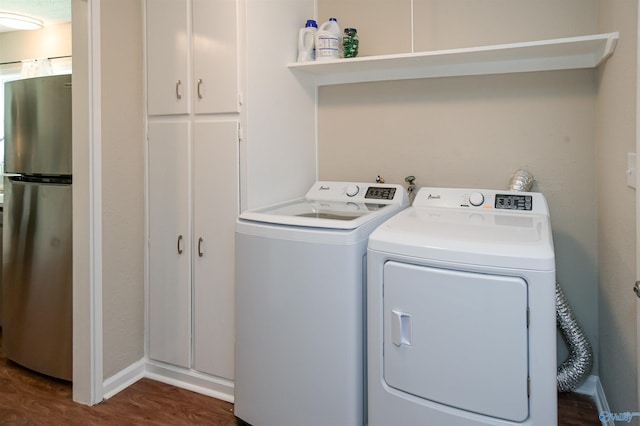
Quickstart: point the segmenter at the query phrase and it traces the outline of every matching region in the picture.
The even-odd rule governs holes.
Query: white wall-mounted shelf
[[[596,68],[613,53],[620,33],[610,33],[536,41],[412,53],[362,57],[326,61],[293,63],[287,65],[293,72],[312,77],[317,86],[377,81],[510,73],[588,68]]]

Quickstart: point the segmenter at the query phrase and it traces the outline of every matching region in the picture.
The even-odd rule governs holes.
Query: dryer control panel
[[[451,188],[423,187],[418,192],[413,203],[414,207],[466,208],[471,209],[494,210],[502,210],[515,213],[532,213],[548,215],[548,206],[543,194],[534,192],[515,192],[507,190],[498,190]]]
[[[533,198],[531,195],[509,194],[496,194],[494,207],[499,209],[518,210],[522,210],[531,211],[532,209]]]

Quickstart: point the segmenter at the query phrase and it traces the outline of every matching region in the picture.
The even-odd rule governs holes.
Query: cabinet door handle
[[[198,240],[198,245],[197,249],[198,251],[198,255],[199,257],[203,257],[202,247],[203,239],[201,236]]]
[[[203,97],[201,90],[201,87],[203,83],[203,81],[202,79],[198,79],[197,84],[197,95],[199,99],[202,99]]]
[[[183,253],[182,244],[183,236],[181,235],[179,235],[177,241],[177,250],[178,254],[182,254]]]
[[[181,87],[182,89],[182,84],[181,80],[177,80],[176,82],[175,91],[176,97],[178,100],[182,99],[182,92]]]

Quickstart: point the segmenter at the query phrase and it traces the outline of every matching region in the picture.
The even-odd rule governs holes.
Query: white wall
[[[29,31],[16,31],[0,33],[0,63],[30,59],[41,58],[48,58],[62,56],[69,56],[72,52],[71,23],[68,23],[45,27],[39,30]]]
[[[144,216],[143,203],[144,195],[142,60],[142,0],[119,0],[101,1],[73,0],[74,89],[73,93],[74,255],[74,370],[73,397],[75,401],[87,404],[99,403],[102,397],[102,381],[142,358],[144,354]],[[93,92],[96,76],[100,76],[100,93]],[[95,16],[101,17],[97,29],[90,20]],[[103,303],[96,307],[95,314],[92,305],[95,300]],[[96,63],[101,65],[99,70],[91,69]],[[92,133],[96,128],[102,131],[97,135]],[[101,294],[94,294],[94,290],[102,290]],[[93,49],[99,41],[99,50]],[[93,161],[100,161],[98,168]],[[96,240],[101,247],[95,247]]]
[[[90,119],[89,37],[88,18],[88,3],[83,0],[72,0],[72,14],[74,21],[72,42],[76,63],[73,74],[72,106],[73,126],[72,132],[73,144],[72,148],[74,181],[73,188],[73,349],[73,400],[85,404],[96,403],[93,383],[94,371],[94,359],[91,352],[94,326],[91,313],[92,283],[90,262],[91,250],[89,238],[91,218],[90,199]]]
[[[73,397],[75,401],[90,405],[100,402],[103,396],[102,381],[144,357],[144,194],[142,60],[142,0],[107,0],[99,1],[73,0],[73,48],[74,54],[73,89],[74,229],[73,285],[74,289],[74,346]],[[92,22],[93,17],[100,17],[100,22]]]
[[[599,374],[612,412],[638,411],[637,366],[638,357],[637,348],[636,305],[638,300],[631,291],[636,277],[636,248],[635,205],[636,191],[626,185],[627,153],[636,150],[636,116],[637,2],[628,0],[601,1],[600,14],[600,27],[602,31],[620,30],[621,36],[615,53],[601,70],[599,84],[596,158],[597,162],[599,301]],[[639,424],[636,417],[633,424]]]
[[[341,27],[357,27],[360,40],[360,52],[363,56],[421,51],[535,40],[588,34],[597,28],[598,17],[597,0],[394,0],[318,0],[318,11],[319,25],[330,17],[336,17]],[[412,8],[414,19],[412,23]]]
[[[102,248],[103,252],[102,267],[104,377],[108,378],[144,357],[144,185],[145,181],[143,99],[143,9],[141,0],[111,0],[101,2],[100,16],[101,20],[102,150]]]
[[[315,90],[292,78],[293,74],[284,66],[288,63],[295,62],[297,54],[297,31],[313,15],[313,0],[247,0],[246,5],[246,20],[240,25],[243,30],[241,37],[242,84],[245,103],[242,107],[241,118],[243,128],[242,155],[244,162],[242,170],[242,210],[302,196],[310,188],[316,177],[315,116]]]

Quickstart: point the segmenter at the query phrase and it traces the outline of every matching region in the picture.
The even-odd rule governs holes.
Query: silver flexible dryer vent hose
[[[526,170],[520,169],[515,171],[510,180],[508,188],[511,191],[520,191],[529,192],[536,178]]]
[[[556,283],[555,291],[556,297],[556,320],[557,326],[569,348],[569,356],[557,369],[557,387],[559,392],[569,392],[581,385],[591,371],[593,363],[593,354],[591,346],[577,321],[559,284]],[[535,179],[527,170],[517,170],[511,178],[508,190],[529,192]]]
[[[557,374],[557,387],[559,392],[568,392],[573,390],[582,384],[591,371],[593,363],[593,359],[592,348],[577,321],[559,284],[560,283],[556,283],[556,319],[557,325],[561,333],[569,348],[569,357],[558,367]]]

